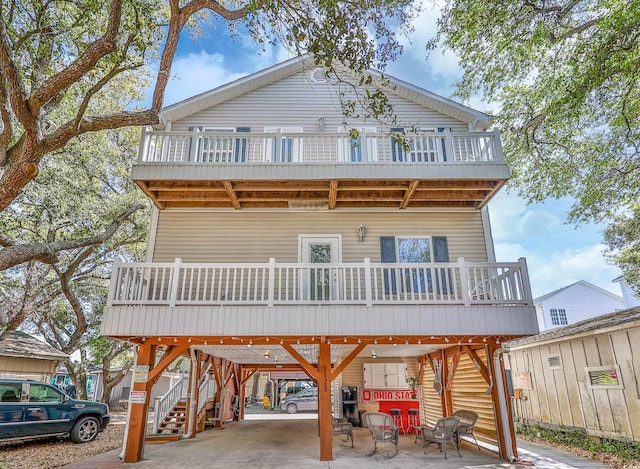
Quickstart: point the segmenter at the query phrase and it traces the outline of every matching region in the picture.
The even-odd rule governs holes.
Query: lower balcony
[[[276,334],[319,335],[328,333],[405,335],[410,334],[501,334],[516,336],[538,333],[525,259],[510,263],[467,262],[461,258],[456,262],[403,264],[372,262],[368,259],[355,263],[323,264],[281,263],[271,259],[267,263],[234,264],[184,263],[179,259],[171,263],[115,263],[103,325],[103,334],[119,337],[152,335],[197,336]]]

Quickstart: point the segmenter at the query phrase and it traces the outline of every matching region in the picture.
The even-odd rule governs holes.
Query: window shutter
[[[391,143],[392,161],[403,161],[403,150],[402,146],[400,142],[394,138],[391,138]],[[393,127],[389,131],[396,133],[404,133],[404,128],[400,127]]]
[[[246,162],[247,142],[247,138],[237,138],[235,142],[235,162]],[[247,127],[237,127],[236,130],[237,133],[249,133],[251,128]]]
[[[448,244],[446,236],[435,236],[432,238],[433,242],[433,246],[434,262],[449,262]],[[440,273],[440,275],[436,277],[436,286],[437,292],[442,294],[447,292],[452,293],[452,284],[451,271],[443,269]]]
[[[395,243],[395,237],[391,236],[389,237],[380,237],[381,255],[381,262],[386,263],[397,263]],[[385,294],[396,293],[396,288],[395,269],[383,269],[384,287]],[[389,284],[391,281],[391,287]]]

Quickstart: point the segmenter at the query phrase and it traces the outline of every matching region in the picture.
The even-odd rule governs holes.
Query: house
[[[546,294],[534,299],[540,331],[542,331],[574,323],[601,315],[605,312],[624,309],[625,305],[623,298],[584,280],[579,281]]]
[[[613,281],[620,284],[620,286],[626,309],[631,307],[640,306],[640,300],[629,286],[625,280],[623,276],[620,276],[613,280]]]
[[[46,343],[28,334],[18,331],[8,331],[0,336],[0,377],[6,378],[29,379],[48,382],[55,373],[60,364],[70,356],[52,347]]]
[[[507,343],[506,365],[512,374],[514,391],[514,418],[524,425],[535,423],[556,429],[563,427],[574,427],[583,428],[593,437],[640,441],[640,406],[638,380],[640,373],[640,307],[636,307],[610,313]]]
[[[130,424],[123,457],[128,463],[142,459],[145,422],[151,383],[176,357],[188,355],[191,360],[187,422],[182,437],[193,437],[203,424],[242,418],[246,386],[254,373],[302,372],[318,386],[320,461],[333,459],[331,412],[359,424],[362,411],[400,409],[400,422],[406,430],[409,410],[414,409],[429,423],[462,407],[479,413],[477,433],[505,459],[513,460],[517,454],[500,344],[504,341],[538,332],[525,259],[496,263],[486,204],[508,179],[510,172],[502,156],[500,137],[489,116],[395,78],[384,84],[372,70],[373,84],[386,93],[399,116],[392,127],[370,119],[348,124],[359,132],[346,132],[338,85],[306,58],[295,58],[168,107],[161,112],[161,124],[142,132],[139,159],[131,175],[154,204],[146,262],[114,262],[102,334],[137,343],[137,363],[130,403]],[[211,417],[199,395],[207,380],[216,380],[215,413]],[[422,391],[414,397],[406,378],[418,376]],[[397,135],[406,130],[404,142]]]

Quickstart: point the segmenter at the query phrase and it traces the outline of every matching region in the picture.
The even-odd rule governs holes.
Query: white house
[[[626,308],[632,308],[630,307],[640,306],[640,298],[637,297],[633,291],[626,282],[623,276],[620,276],[612,281],[619,283]]]
[[[158,126],[144,130],[132,177],[154,204],[147,262],[114,263],[102,334],[137,343],[137,372],[132,389],[131,414],[124,460],[131,463],[142,459],[146,415],[152,383],[176,356],[191,356],[191,378],[185,436],[194,437],[206,410],[198,392],[209,376],[216,380],[216,422],[244,418],[236,402],[244,402],[245,385],[255,372],[302,372],[318,386],[320,460],[332,460],[332,412],[359,420],[358,411],[399,409],[403,426],[410,410],[419,411],[422,421],[433,422],[462,408],[479,413],[476,434],[497,446],[500,457],[513,461],[517,455],[500,343],[538,332],[525,259],[496,263],[486,204],[511,176],[490,116],[392,77],[385,85],[372,70],[373,83],[386,93],[398,117],[393,126],[362,117],[348,125],[359,133],[346,133],[338,86],[307,59],[295,58],[163,109]],[[407,385],[407,376],[419,376],[423,392],[417,397]],[[390,134],[407,131],[405,145]],[[161,404],[170,411],[173,402]],[[166,352],[158,362],[158,350]]]
[[[625,308],[625,303],[621,297],[586,281],[582,280],[546,294],[534,299],[539,326],[541,331],[566,325]]]

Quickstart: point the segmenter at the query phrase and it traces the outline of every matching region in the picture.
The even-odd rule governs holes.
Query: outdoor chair
[[[447,444],[451,442],[461,458],[455,434],[459,421],[458,417],[453,416],[451,417],[445,417],[438,420],[435,427],[421,426],[422,444],[424,453],[426,454],[426,449],[429,444],[433,443],[438,444],[441,453],[444,448],[444,456],[447,460]]]
[[[474,434],[474,427],[476,422],[478,418],[478,414],[475,412],[467,410],[457,410],[453,415],[459,418],[459,422],[458,427],[456,433],[456,440],[459,446],[460,438],[462,436],[467,436],[473,438],[479,450],[481,449]]]
[[[399,432],[399,428],[393,424],[393,420],[390,414],[378,412],[367,412],[363,414],[363,422],[371,433],[373,442],[372,449],[369,455],[373,455],[377,450],[377,443],[381,442],[386,444],[390,442],[395,446],[395,453],[389,457],[395,456],[398,452]]]
[[[347,440],[351,439],[352,448],[354,447],[353,434],[353,426],[347,419],[343,418],[336,418],[332,416],[333,430],[333,436],[340,435],[347,435]]]

